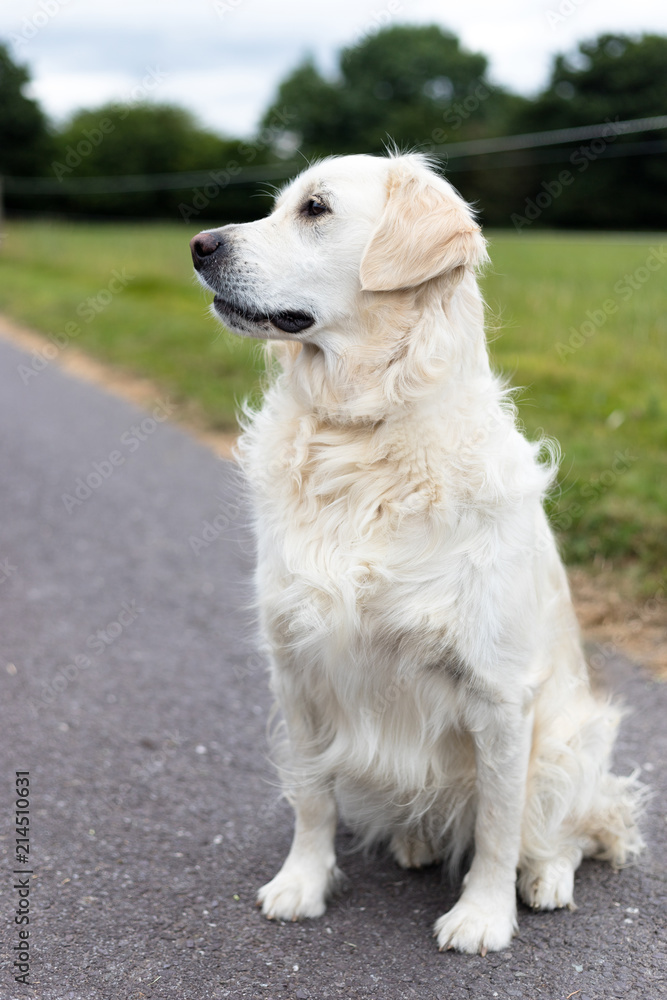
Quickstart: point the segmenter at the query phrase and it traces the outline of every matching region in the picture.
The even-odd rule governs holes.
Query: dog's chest
[[[408,456],[395,452],[370,461],[363,445],[342,435],[300,445],[262,442],[250,472],[255,487],[258,552],[257,580],[263,620],[273,642],[293,648],[316,645],[325,639],[348,644],[353,635],[368,635],[385,626],[392,607],[399,609],[404,628],[414,628],[415,570],[420,567],[424,578],[437,575],[429,569],[442,555],[434,550],[433,537],[442,538],[447,503],[442,488],[428,468],[424,454],[413,448]]]

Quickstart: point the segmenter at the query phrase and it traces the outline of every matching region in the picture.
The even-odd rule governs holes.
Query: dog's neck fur
[[[383,293],[367,293],[354,326],[343,336],[326,330],[326,346],[289,343],[271,351],[281,362],[280,388],[289,393],[305,415],[324,425],[376,425],[383,421],[404,418],[432,402],[434,397],[469,392],[472,383],[489,390],[491,377],[484,331],[483,305],[474,274],[463,267],[415,288]]]

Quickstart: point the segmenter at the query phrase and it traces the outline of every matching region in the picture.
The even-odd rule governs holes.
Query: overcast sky
[[[324,72],[333,73],[339,47],[353,43],[381,23],[436,23],[455,32],[469,50],[484,52],[490,60],[492,80],[525,94],[533,94],[545,84],[554,52],[571,51],[578,41],[610,30],[667,33],[667,4],[662,0],[485,0],[340,0],[319,3],[300,0],[110,0],[4,0],[0,10],[0,39],[9,41],[14,57],[29,66],[34,80],[30,92],[57,121],[80,107],[94,107],[109,99],[134,100],[142,97],[178,103],[192,109],[203,123],[224,134],[251,135],[282,77],[310,53]]]

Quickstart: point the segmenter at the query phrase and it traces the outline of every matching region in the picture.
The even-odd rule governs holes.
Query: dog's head
[[[201,282],[215,293],[213,310],[229,329],[243,336],[308,342],[321,346],[355,328],[360,316],[374,296],[417,288],[439,279],[451,279],[485,259],[485,244],[471,210],[451,186],[431,169],[426,158],[416,153],[386,158],[361,155],[325,159],[306,170],[279,194],[273,212],[261,221],[204,231],[190,241],[194,265]]]

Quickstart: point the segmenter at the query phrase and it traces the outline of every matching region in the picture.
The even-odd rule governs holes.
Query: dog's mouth
[[[239,318],[255,325],[261,325],[268,322],[283,332],[290,333],[297,333],[309,328],[315,323],[315,317],[303,311],[283,311],[275,313],[264,313],[241,306],[234,302],[216,295],[214,299],[215,308],[222,318]]]

